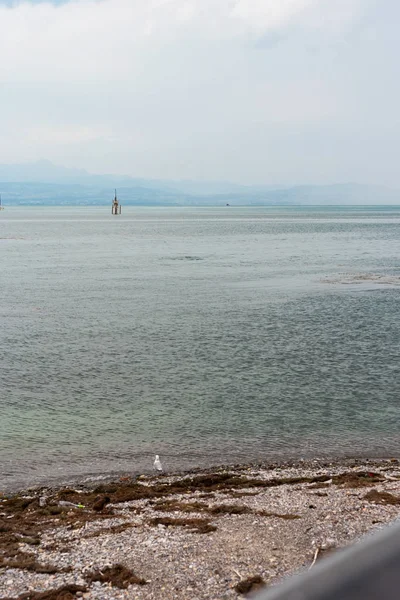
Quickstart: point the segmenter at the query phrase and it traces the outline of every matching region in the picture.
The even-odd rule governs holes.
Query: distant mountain
[[[0,182],[0,192],[2,196],[3,205],[47,205],[82,206],[111,205],[114,194],[113,186],[43,183],[4,183]],[[138,186],[130,188],[118,186],[118,195],[123,205],[162,205],[169,206],[191,204],[194,198],[179,193],[146,188]]]
[[[309,185],[297,186],[282,190],[274,196],[279,195],[282,201],[291,203],[292,199],[295,204],[308,205],[355,205],[388,204],[400,204],[400,190],[394,190],[385,186],[373,185],[367,185],[351,183],[342,184],[326,185],[322,186],[318,185],[313,186]]]
[[[93,175],[82,169],[70,169],[55,165],[49,161],[43,160],[35,163],[16,165],[0,165],[0,191],[4,205],[111,205],[114,187],[118,187],[118,195],[123,205],[157,205],[172,206],[195,205],[306,205],[352,205],[379,204],[400,205],[400,191],[381,186],[364,185],[352,183],[329,185],[271,186],[247,186],[234,184],[227,182],[209,182],[156,180],[110,175]]]
[[[134,187],[181,192],[196,195],[212,195],[230,193],[244,192],[249,189],[248,186],[234,184],[227,182],[215,182],[183,180],[174,181],[168,180],[156,180],[109,174],[98,175],[89,173],[83,169],[72,169],[56,165],[47,160],[41,160],[33,163],[17,164],[0,164],[0,183],[45,183],[68,184],[79,184],[87,186]]]
[[[41,160],[33,163],[15,164],[0,164],[0,182],[15,182],[19,183],[24,182],[73,183],[81,183],[90,176],[84,169],[70,169],[56,165],[47,160]]]

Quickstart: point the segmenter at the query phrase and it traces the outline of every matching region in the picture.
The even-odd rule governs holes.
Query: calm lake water
[[[132,473],[150,469],[156,452],[170,469],[246,461],[339,456],[392,456],[400,453],[400,259],[400,208],[148,208],[124,207],[121,217],[112,217],[109,208],[8,208],[0,214],[0,489],[60,477],[65,478],[123,470]]]

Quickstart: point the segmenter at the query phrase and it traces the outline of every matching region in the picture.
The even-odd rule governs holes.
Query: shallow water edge
[[[293,469],[308,470],[316,473],[320,470],[328,468],[345,469],[360,467],[381,467],[387,465],[395,465],[400,463],[400,453],[392,456],[374,456],[367,453],[349,456],[327,456],[303,459],[295,458],[277,460],[222,464],[220,463],[164,471],[161,475],[174,478],[220,472],[233,471],[275,470]],[[0,478],[0,496],[37,491],[41,489],[60,489],[67,486],[76,486],[91,489],[104,483],[118,482],[130,479],[134,481],[142,477],[148,480],[157,480],[158,477],[151,468],[146,469],[133,469],[130,473],[126,470],[112,470],[102,473],[89,472],[75,476],[70,474],[48,477],[42,475],[37,477],[19,481],[7,482],[4,478]]]

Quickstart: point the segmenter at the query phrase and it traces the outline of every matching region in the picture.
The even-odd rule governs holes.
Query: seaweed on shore
[[[19,568],[39,572],[56,572],[49,570],[52,568],[47,565],[39,565],[33,555],[22,552],[20,548],[20,544],[39,545],[41,541],[37,534],[37,530],[19,531],[18,524],[5,523],[0,521],[0,567]]]
[[[105,495],[103,495],[96,498],[94,500],[93,507],[92,505],[93,510],[98,512],[103,510],[107,504],[111,503],[110,497]]]
[[[181,512],[185,513],[196,512],[203,512],[208,506],[207,504],[198,502],[197,501],[191,502],[184,502],[177,500],[162,500],[155,503],[152,507],[154,510],[164,512]]]
[[[2,517],[0,521],[0,562],[11,558],[19,554],[20,543],[39,544],[42,533],[55,526],[68,526],[72,528],[81,528],[84,523],[113,518],[116,504],[138,500],[145,500],[155,502],[154,509],[158,511],[179,511],[185,513],[196,512],[212,514],[253,514],[287,519],[300,517],[296,515],[281,515],[274,513],[258,512],[250,507],[231,504],[221,504],[212,506],[192,499],[189,503],[171,499],[172,496],[197,493],[204,499],[217,492],[229,494],[233,497],[256,494],[261,490],[286,485],[308,484],[318,488],[331,484],[347,488],[369,487],[386,480],[381,474],[367,471],[345,471],[336,475],[327,475],[263,478],[246,476],[242,470],[234,472],[216,470],[215,472],[201,473],[168,481],[156,478],[145,478],[134,480],[124,478],[118,482],[99,486],[94,489],[80,489],[66,488],[57,490],[43,489],[17,494],[8,498],[3,495],[0,502]],[[393,504],[398,501],[380,496],[380,503]],[[378,501],[377,497],[368,496],[367,500]],[[44,496],[46,505],[41,501]],[[135,512],[142,511],[140,507]],[[65,502],[72,503],[65,506]]]
[[[161,517],[157,517],[150,520],[149,523],[151,526],[155,526],[162,525],[168,527],[172,526],[175,527],[185,527],[197,533],[203,534],[213,532],[217,530],[217,526],[210,524],[208,520],[199,518],[181,518]]]
[[[42,592],[28,592],[13,598],[11,597],[3,598],[3,600],[72,600],[77,598],[77,592],[83,593],[87,591],[87,588],[82,586],[68,584],[58,588],[49,590]]]
[[[254,488],[265,489],[284,485],[309,484],[323,484],[328,482],[345,487],[357,487],[370,486],[378,482],[384,481],[384,477],[376,473],[365,471],[347,471],[334,476],[326,475],[288,477],[264,479],[249,477],[230,472],[216,472],[181,478],[171,482],[160,482],[154,479],[121,482],[99,486],[92,490],[61,489],[53,494],[47,507],[39,509],[39,499],[40,491],[34,496],[16,496],[2,500],[1,509],[7,513],[23,513],[27,511],[52,517],[55,513],[67,520],[65,515],[71,512],[58,505],[59,501],[66,501],[85,506],[85,510],[72,510],[73,519],[85,521],[90,520],[89,512],[101,512],[109,504],[116,504],[130,501],[159,499],[174,495],[199,492],[203,495],[218,491],[226,493],[245,493],[244,490],[252,489],[254,494],[258,492]],[[93,519],[108,515],[93,515]]]
[[[104,534],[108,535],[120,533],[129,529],[137,527],[137,523],[127,522],[128,523],[123,523],[119,525],[110,526],[105,528],[101,528],[96,530],[95,531],[85,535],[81,535],[80,538],[86,538],[84,539],[98,537]]]
[[[257,511],[255,511],[250,507],[244,505],[226,504],[220,504],[210,507],[206,507],[208,508],[204,511],[214,515],[228,514],[230,515],[253,514],[257,514]]]
[[[239,492],[232,490],[227,490],[222,492],[227,495],[228,495],[233,498],[243,498],[255,496],[261,493],[259,492],[261,491],[252,492],[254,491],[244,492]]]
[[[90,583],[97,581],[104,583],[111,583],[112,586],[122,589],[126,589],[130,585],[134,584],[141,585],[146,585],[146,580],[135,575],[132,570],[129,569],[123,565],[119,564],[116,564],[110,567],[106,567],[100,570],[96,570],[89,573],[84,578]]]
[[[364,496],[364,499],[377,504],[388,505],[400,505],[400,497],[392,494],[388,492],[380,492],[376,490],[372,490]]]
[[[231,515],[252,514],[257,516],[279,518],[286,520],[293,520],[301,518],[299,515],[288,513],[281,513],[271,512],[264,510],[257,510],[247,506],[241,505],[237,505],[221,504],[206,508],[208,509],[204,511],[214,515],[228,514]]]
[[[346,472],[336,475],[332,477],[332,483],[338,485],[348,488],[368,487],[377,483],[384,481],[384,477],[378,473],[365,471],[359,472],[354,472]]]
[[[257,575],[240,581],[239,583],[235,585],[235,591],[240,594],[245,595],[249,593],[260,589],[260,588],[265,586],[265,582],[261,576]]]
[[[271,512],[263,510],[257,510],[245,505],[229,504],[219,504],[212,506],[203,503],[195,502],[183,502],[175,500],[166,500],[155,504],[153,507],[154,510],[162,512],[174,512],[189,513],[193,512],[198,513],[207,513],[213,515],[223,515],[225,514],[232,515],[253,514],[258,516],[282,518],[282,519],[291,520],[301,518],[299,515]]]
[[[63,510],[60,514],[52,514],[48,508],[60,508],[56,506],[51,506],[44,508],[39,507],[38,499],[18,497],[4,500],[0,505],[4,518],[0,518],[0,567],[16,568],[43,573],[52,573],[61,572],[57,568],[50,565],[42,565],[35,560],[34,556],[23,552],[21,548],[21,544],[40,546],[43,532],[57,525],[64,525],[73,528],[81,527],[86,521],[98,520],[106,517],[97,513],[85,513],[81,510],[67,511]]]
[[[36,559],[34,555],[29,554],[19,551],[11,557],[3,557],[0,561],[0,566],[11,569],[19,569],[32,572],[46,574],[65,573],[71,571],[71,567],[59,568],[53,565],[39,563]]]
[[[293,513],[281,513],[271,512],[263,510],[254,513],[260,516],[278,518],[285,520],[296,520],[301,518],[301,516]]]
[[[20,531],[17,522],[15,524],[0,522],[0,568],[10,568],[21,569],[38,573],[46,573],[50,574],[60,572],[66,572],[65,568],[61,570],[52,565],[42,564],[37,561],[35,555],[24,552],[20,549],[21,544],[38,545],[42,542],[38,536],[38,528]]]

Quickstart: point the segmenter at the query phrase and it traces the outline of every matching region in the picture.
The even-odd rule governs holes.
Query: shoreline
[[[396,458],[380,459],[302,460],[283,463],[224,466],[156,476],[145,475],[112,477],[107,480],[25,489],[16,494],[0,494],[0,598],[40,600],[40,592],[49,591],[48,600],[60,599],[59,591],[64,587],[64,598],[86,598],[90,600],[185,600],[189,598],[201,600],[242,598],[262,585],[271,586],[292,573],[309,568],[315,559],[352,543],[364,535],[384,526],[400,516],[400,460]]]
[[[174,468],[169,470],[164,470],[164,475],[172,477],[182,477],[187,475],[231,469],[241,470],[251,468],[255,469],[260,468],[265,470],[291,468],[343,467],[355,466],[359,464],[379,465],[384,462],[393,459],[400,459],[400,454],[396,454],[384,456],[368,455],[368,453],[361,453],[353,456],[320,456],[301,458],[297,459],[292,457],[279,459],[263,460],[258,459],[240,462],[230,462],[226,463],[220,462],[206,466],[202,465],[191,467]],[[24,491],[31,491],[43,488],[59,488],[77,485],[90,487],[102,483],[117,481],[121,477],[129,477],[136,478],[141,475],[149,476],[154,475],[153,468],[149,468],[128,470],[123,468],[101,472],[97,470],[93,472],[89,471],[82,473],[73,473],[65,475],[58,475],[31,477],[27,477],[25,482],[9,482],[6,476],[0,477],[0,494],[17,494]],[[148,465],[152,464],[153,457],[149,456]],[[164,465],[163,457],[161,458]]]

